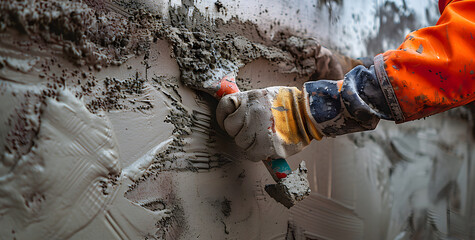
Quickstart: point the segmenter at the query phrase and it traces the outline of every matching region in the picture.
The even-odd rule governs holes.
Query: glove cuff
[[[308,145],[312,139],[321,140],[321,135],[309,118],[306,112],[306,102],[302,91],[294,87],[279,87],[278,92],[272,102],[272,113],[273,113],[275,129],[278,135],[283,139],[286,144],[303,144],[302,146]]]
[[[321,140],[324,136],[321,131],[317,129],[318,124],[312,115],[310,110],[310,106],[308,94],[304,87],[303,95],[302,93],[300,102],[301,110],[300,112],[304,114],[307,132],[309,132],[313,138],[317,140]]]

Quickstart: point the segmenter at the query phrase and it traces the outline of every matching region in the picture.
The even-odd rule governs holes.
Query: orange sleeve
[[[421,118],[469,103],[475,99],[475,0],[460,0],[444,1],[442,5],[447,4],[442,10],[442,14],[436,25],[418,30],[409,34],[397,50],[388,51],[375,57],[375,70],[382,89],[395,120],[399,123]]]
[[[442,14],[445,8],[452,0],[439,0],[438,2],[439,12]]]

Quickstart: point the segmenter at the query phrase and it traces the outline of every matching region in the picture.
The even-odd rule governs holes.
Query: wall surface
[[[218,0],[134,0],[69,2],[65,1],[6,1],[0,2],[0,179],[0,239],[440,239],[475,239],[474,222],[475,180],[472,113],[468,108],[460,108],[425,119],[398,125],[383,120],[375,130],[312,142],[305,150],[288,159],[294,170],[302,160],[306,160],[312,193],[308,198],[288,210],[267,195],[263,187],[273,181],[262,163],[251,161],[216,124],[214,114],[217,102],[208,94],[195,90],[203,87],[208,79],[230,70],[238,70],[238,85],[243,89],[280,85],[301,87],[318,68],[306,68],[290,49],[289,35],[300,41],[311,37],[333,51],[352,57],[370,56],[397,46],[410,31],[434,24],[438,17],[437,3],[433,1],[333,0],[272,1]]]

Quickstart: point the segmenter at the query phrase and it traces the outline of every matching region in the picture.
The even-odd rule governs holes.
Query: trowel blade
[[[295,205],[295,202],[288,191],[289,190],[285,190],[286,186],[281,184],[269,184],[265,186],[265,190],[269,195],[270,196],[278,202],[290,209],[291,207]]]

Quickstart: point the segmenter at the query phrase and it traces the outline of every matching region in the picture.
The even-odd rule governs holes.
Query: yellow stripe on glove
[[[217,109],[217,121],[222,128],[227,131],[230,136],[234,137],[236,144],[249,152],[253,159],[257,161],[268,158],[284,158],[298,152],[310,143],[313,138],[320,140],[322,136],[313,124],[307,111],[307,103],[302,92],[294,87],[272,87],[268,88],[243,92],[227,95],[221,99]]]

